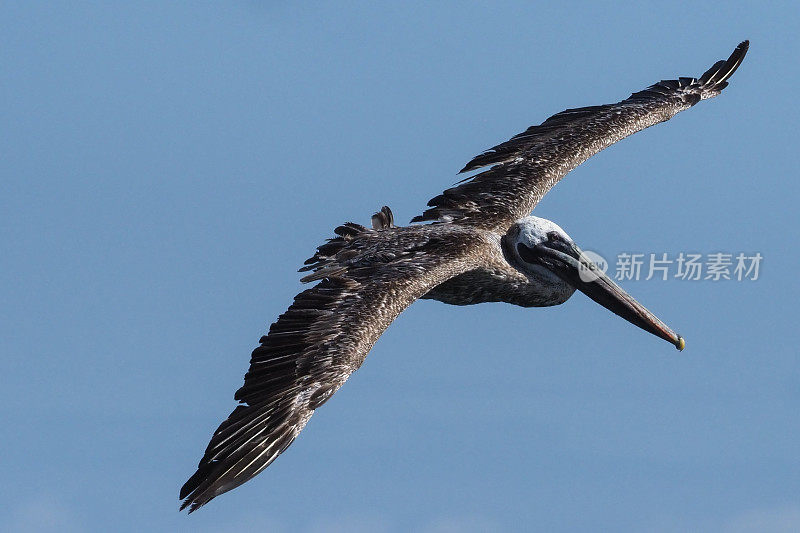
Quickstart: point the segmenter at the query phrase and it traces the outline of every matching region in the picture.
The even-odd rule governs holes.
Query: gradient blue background
[[[798,24],[797,3],[571,4],[556,8],[524,3],[422,3],[398,5],[252,2],[217,4],[206,2],[3,2],[0,20],[0,292],[0,421],[3,427],[0,526],[4,531],[652,531],[800,531],[800,366],[798,362]],[[404,224],[456,178],[455,172],[472,156],[565,108],[616,101],[662,78],[698,75],[748,37],[751,51],[725,94],[612,147],[569,175],[535,210],[563,226],[581,246],[611,255],[621,252],[760,252],[765,257],[758,282],[638,281],[623,286],[688,339],[683,353],[612,315],[580,294],[558,308],[528,310],[492,304],[459,309],[430,301],[414,304],[382,336],[365,364],[315,417],[290,449],[259,477],[188,517],[177,512],[179,487],[192,472],[217,424],[232,410],[251,348],[301,287],[296,269],[343,220],[367,223],[373,210],[387,203]]]

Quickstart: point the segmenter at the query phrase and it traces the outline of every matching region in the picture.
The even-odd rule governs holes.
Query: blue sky
[[[1,523],[9,531],[524,531],[787,531],[800,529],[800,367],[797,354],[798,231],[798,7],[795,3],[658,4],[409,3],[388,8],[367,3],[247,3],[3,3],[0,21],[0,171],[2,175],[0,246],[1,419],[4,429]],[[627,281],[623,286],[688,340],[684,353],[637,329],[578,294],[561,307],[529,310],[494,304],[457,308],[431,302],[415,303],[381,337],[364,365],[316,416],[289,450],[257,478],[188,517],[177,512],[179,487],[193,471],[214,428],[229,413],[255,342],[301,288],[296,269],[343,220],[367,223],[372,211],[387,203],[404,223],[450,183],[468,158],[564,108],[616,101],[662,78],[698,75],[748,37],[752,50],[723,95],[604,151],[564,179],[534,211],[560,224],[581,246],[611,256],[621,252],[760,252],[764,258],[758,281]]]

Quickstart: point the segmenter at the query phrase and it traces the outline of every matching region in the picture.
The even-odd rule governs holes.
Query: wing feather
[[[437,221],[504,230],[516,220],[529,214],[549,189],[571,170],[599,151],[640,130],[664,121],[702,100],[716,96],[728,85],[727,81],[741,63],[749,47],[749,41],[744,41],[738,45],[729,58],[716,63],[698,79],[685,77],[674,80],[663,80],[618,103],[565,110],[473,158],[460,172],[467,172],[491,165],[489,169],[465,179],[428,202],[429,209],[411,222]]]
[[[288,447],[307,423],[314,410],[326,402],[362,363],[375,341],[396,316],[415,300],[443,281],[474,267],[469,255],[480,235],[469,228],[421,226],[397,228],[391,224],[391,212],[386,208],[377,216],[376,230],[354,224],[346,224],[336,229],[337,236],[319,248],[303,269],[315,271],[303,281],[320,281],[317,285],[298,294],[287,311],[278,318],[253,352],[244,384],[234,396],[241,403],[215,431],[196,472],[181,489],[182,509],[188,506],[192,512],[215,497],[240,485],[262,471]]]

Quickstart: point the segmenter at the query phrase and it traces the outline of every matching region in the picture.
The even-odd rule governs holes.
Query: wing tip
[[[698,82],[702,89],[702,95],[703,99],[715,96],[720,92],[728,85],[727,80],[731,78],[743,61],[749,49],[750,41],[744,40],[738,44],[727,60],[721,60],[717,62],[710,68],[699,78]]]
[[[188,514],[190,514],[204,505],[214,498],[201,498],[202,494],[196,494],[197,490],[205,477],[205,473],[202,473],[202,468],[199,468],[186,482],[182,487],[179,494],[179,499],[182,500],[179,508],[179,512],[183,511],[188,507]]]
[[[182,500],[179,509],[179,513],[188,508],[188,515],[204,506],[216,497],[237,487],[252,478],[255,474],[247,476],[237,480],[235,476],[231,480],[225,471],[220,476],[216,470],[206,471],[200,467],[197,472],[187,483],[187,485],[194,480],[194,486],[188,493],[184,493],[184,489],[181,490]],[[198,479],[194,479],[198,474],[202,474]]]
[[[202,507],[210,501],[213,497],[206,498],[202,500],[194,499],[190,497],[183,500],[179,508],[179,512],[185,511],[188,507],[187,514],[191,514]]]

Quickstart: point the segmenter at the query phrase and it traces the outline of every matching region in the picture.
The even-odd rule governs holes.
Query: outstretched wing
[[[549,189],[570,171],[590,157],[614,143],[638,131],[664,121],[704,99],[716,96],[728,85],[727,81],[741,63],[750,43],[745,41],[738,45],[729,58],[716,63],[698,79],[682,77],[676,80],[663,80],[618,103],[565,110],[471,160],[460,172],[466,172],[490,165],[489,169],[470,177],[430,200],[426,211],[411,222],[434,221],[449,222],[503,231],[516,220],[529,214]]]
[[[321,281],[317,285],[297,295],[288,310],[278,318],[253,352],[244,384],[234,396],[241,403],[216,430],[195,473],[181,489],[182,509],[190,505],[190,513],[220,494],[235,488],[260,472],[287,448],[306,424],[314,411],[328,399],[362,363],[375,341],[401,311],[436,285],[472,267],[469,257],[475,242],[474,233],[464,228],[436,228],[429,226],[399,228],[393,227],[391,212],[386,208],[373,219],[376,230],[350,223],[336,229],[337,237],[322,245],[302,270],[314,270],[303,281]]]

